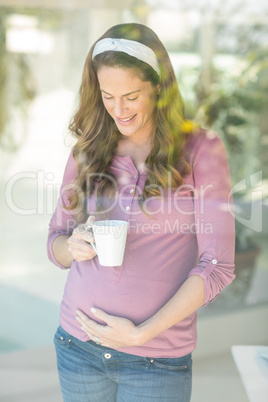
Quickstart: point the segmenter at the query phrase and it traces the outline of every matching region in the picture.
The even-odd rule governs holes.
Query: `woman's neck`
[[[144,139],[141,141],[135,138],[121,138],[118,143],[116,150],[116,155],[121,156],[130,156],[138,171],[139,170],[143,169],[146,160],[152,149],[151,138]]]

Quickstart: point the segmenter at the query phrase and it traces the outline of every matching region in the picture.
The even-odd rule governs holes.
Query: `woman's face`
[[[157,89],[149,82],[142,81],[137,74],[134,69],[125,69],[118,67],[114,67],[102,66],[97,73],[103,102],[106,109],[113,119],[122,135],[133,138],[147,138],[152,134],[154,127],[154,113],[157,95]]]

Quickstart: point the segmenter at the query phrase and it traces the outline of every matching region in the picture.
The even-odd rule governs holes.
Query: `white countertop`
[[[268,346],[258,346],[238,345],[236,346],[232,346],[232,354],[236,364],[248,396],[250,402],[268,402]]]

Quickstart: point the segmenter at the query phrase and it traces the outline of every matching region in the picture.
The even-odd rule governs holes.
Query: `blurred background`
[[[91,45],[103,32],[113,25],[126,22],[138,22],[146,24],[156,32],[168,50],[185,103],[187,116],[206,128],[215,130],[223,140],[228,154],[234,194],[236,222],[236,279],[214,302],[199,311],[198,347],[194,354],[194,370],[193,401],[249,401],[231,354],[232,345],[268,345],[268,152],[268,6],[265,0],[227,0],[223,2],[208,0],[66,0],[0,0],[0,186],[1,190],[0,335],[0,401],[61,401],[53,345],[53,335],[58,324],[59,308],[67,273],[52,265],[47,259],[46,246],[48,223],[56,205],[65,164],[74,141],[68,132],[68,124],[75,108],[84,60]]]

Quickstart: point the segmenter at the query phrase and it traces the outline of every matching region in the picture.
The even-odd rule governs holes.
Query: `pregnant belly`
[[[88,264],[74,263],[69,273],[65,288],[64,295],[61,307],[61,319],[77,327],[79,324],[75,319],[77,309],[81,310],[91,318],[97,321],[95,316],[91,314],[90,309],[92,307],[100,308],[109,314],[124,317],[132,320],[136,326],[146,320],[156,312],[173,296],[180,286],[180,283],[149,280],[141,276],[137,277],[120,272],[120,269],[110,267],[100,268],[93,266],[89,267]]]

